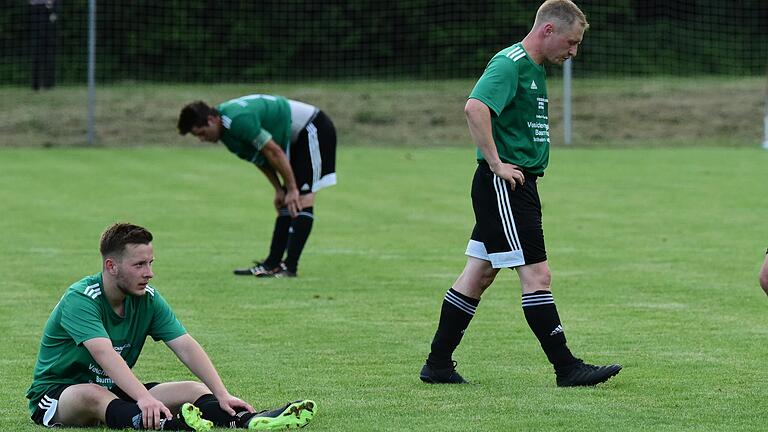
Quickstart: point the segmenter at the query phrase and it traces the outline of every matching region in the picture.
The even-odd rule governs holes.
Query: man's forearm
[[[203,349],[195,339],[188,335],[185,335],[177,340],[172,341],[168,344],[183,364],[209,388],[214,395],[224,395],[229,394],[213,364],[208,356]]]
[[[84,342],[84,344],[93,358],[110,379],[127,394],[136,400],[140,399],[148,394],[148,390],[144,386],[136,377],[128,366],[124,359],[115,351],[110,340],[105,338],[96,338]]]
[[[284,188],[289,191],[297,188],[293,172],[288,162],[287,158],[277,158],[275,169],[283,180]]]
[[[492,169],[501,162],[493,139],[491,126],[490,113],[489,109],[485,105],[478,101],[470,100],[465,108],[465,114],[467,119],[469,130],[475,144]]]
[[[278,145],[271,140],[262,150],[265,157],[274,171],[279,174],[287,191],[297,190],[297,187],[294,175],[288,159],[286,155]]]
[[[273,168],[270,166],[263,167],[259,166],[259,168],[265,176],[276,191],[282,190],[282,185]]]

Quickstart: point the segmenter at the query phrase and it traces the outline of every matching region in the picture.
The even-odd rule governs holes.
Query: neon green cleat
[[[311,421],[317,410],[317,406],[315,402],[311,400],[301,400],[273,410],[267,410],[256,413],[248,422],[248,429],[253,430],[271,430],[297,428],[304,427]]]
[[[181,416],[188,427],[195,431],[203,431],[203,432],[211,430],[213,423],[210,421],[202,418],[200,410],[197,407],[190,403],[183,403],[181,410]]]

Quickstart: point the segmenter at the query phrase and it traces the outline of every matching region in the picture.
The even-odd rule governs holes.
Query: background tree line
[[[363,0],[302,1],[298,0],[234,1],[193,0],[131,1],[108,0],[97,2],[97,74],[99,81],[136,80],[179,82],[243,82],[265,80],[340,79],[353,78],[409,78],[424,79],[476,77],[493,53],[521,39],[528,31],[540,1],[518,0],[392,0],[387,2]],[[691,0],[674,2],[651,0],[584,1],[577,2],[586,12],[591,25],[575,67],[580,75],[693,75],[710,74],[755,75],[765,73],[768,56],[768,2],[755,0],[724,2],[717,0]],[[86,74],[88,0],[62,0],[57,27],[57,73],[60,82],[84,82]],[[28,50],[35,35],[30,31],[26,2],[5,0],[0,18],[0,85],[28,83]]]

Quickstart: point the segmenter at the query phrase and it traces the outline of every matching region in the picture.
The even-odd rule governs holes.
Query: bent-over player
[[[213,108],[201,101],[190,103],[182,109],[178,122],[179,133],[184,135],[190,132],[201,140],[211,142],[222,141],[229,150],[240,158],[258,166],[275,190],[273,204],[277,211],[269,253],[266,259],[249,268],[235,269],[234,274],[262,277],[296,277],[300,257],[313,226],[315,194],[321,189],[336,184],[335,163],[336,131],[329,117],[315,106],[277,96],[256,94],[227,101]]]

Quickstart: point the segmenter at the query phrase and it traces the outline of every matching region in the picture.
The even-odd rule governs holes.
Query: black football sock
[[[285,263],[287,270],[295,273],[297,271],[298,263],[304,247],[311,232],[314,219],[313,207],[308,207],[301,210],[296,218],[292,221],[289,238],[288,237],[287,253]]]
[[[127,428],[138,429],[143,429],[143,418],[141,410],[136,403],[133,403],[119,399],[114,399],[108,404],[105,415],[105,421],[108,428],[113,429],[123,429]]]
[[[566,338],[557,311],[552,293],[543,289],[535,292],[522,295],[522,306],[526,320],[529,326],[539,341],[549,361],[558,372],[565,371],[581,361],[572,355],[566,344]]]
[[[431,351],[427,359],[429,365],[437,369],[452,367],[452,355],[459,344],[475,312],[480,300],[468,297],[451,288],[447,291],[442,304],[438,327],[431,345]]]
[[[264,267],[270,270],[278,266],[283,257],[288,241],[289,231],[291,224],[291,218],[287,208],[284,207],[280,209],[278,217],[276,218],[271,242],[269,255],[268,256],[263,263]]]
[[[108,428],[113,429],[123,429],[130,428],[138,430],[144,429],[143,422],[143,416],[141,410],[136,403],[126,401],[119,399],[114,399],[108,404],[105,415],[105,421]],[[161,420],[161,429],[174,431],[183,430],[191,430],[181,418],[178,413],[171,418]]]
[[[193,404],[200,409],[202,418],[209,420],[217,427],[232,428],[247,428],[247,422],[253,415],[245,411],[240,412],[235,415],[230,415],[220,407],[218,399],[212,394],[206,394],[197,399]]]

